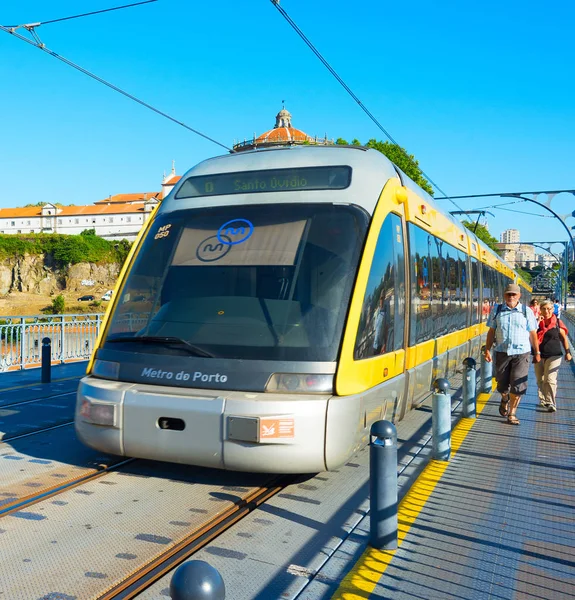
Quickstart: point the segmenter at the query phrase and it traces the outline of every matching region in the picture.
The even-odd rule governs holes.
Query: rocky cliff
[[[51,295],[56,293],[86,290],[86,286],[93,285],[113,289],[119,274],[121,265],[116,263],[106,264],[79,263],[62,268],[58,266],[51,255],[25,255],[21,257],[10,258],[0,262],[0,296],[5,296],[12,292],[25,292],[46,295]]]

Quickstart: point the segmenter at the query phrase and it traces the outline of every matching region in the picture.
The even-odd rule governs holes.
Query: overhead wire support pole
[[[413,162],[411,158],[407,153],[367,108],[333,68],[330,64],[316,48],[284,9],[280,5],[280,0],[270,0],[270,1],[299,36],[315,55],[359,106],[372,121],[384,134],[391,142],[403,150],[410,161]],[[461,209],[424,171],[420,169],[421,173],[430,183],[459,209]]]
[[[190,131],[201,137],[218,145],[231,153],[235,152],[230,148],[201,132],[172,117],[166,113],[127,92],[76,64],[66,58],[47,48],[42,42],[34,30],[35,24],[23,25],[33,36],[35,41],[31,40],[26,37],[21,35],[16,31],[20,26],[10,28],[0,24],[0,30],[10,34],[43,51],[62,62],[126,97]]]
[[[563,218],[559,215],[549,206],[554,196],[560,193],[570,193],[575,196],[575,190],[559,190],[541,191],[527,192],[479,194],[458,196],[449,196],[434,198],[436,200],[446,200],[478,198],[494,197],[509,198],[516,198],[533,203],[545,209],[561,222],[567,233],[575,256],[575,242],[570,230],[564,219],[570,216],[575,217],[575,211],[570,215],[565,215]],[[550,196],[548,203],[543,203],[531,198],[525,197],[524,194],[531,194],[535,196],[542,194]]]

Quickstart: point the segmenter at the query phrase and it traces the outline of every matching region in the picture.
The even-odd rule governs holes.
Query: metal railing
[[[0,317],[0,372],[37,367],[41,365],[42,339],[46,337],[51,338],[51,363],[62,363],[89,359],[98,336],[104,314],[68,314],[66,315],[52,315],[14,316]]]

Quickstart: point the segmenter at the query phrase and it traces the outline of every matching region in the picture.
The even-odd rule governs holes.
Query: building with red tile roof
[[[173,163],[171,172],[163,178],[161,191],[110,195],[107,199],[96,201],[93,205],[79,206],[58,206],[52,203],[47,203],[42,206],[0,209],[0,234],[55,233],[76,235],[87,229],[95,229],[97,235],[107,239],[123,239],[134,240],[153,210],[170,192],[180,178],[175,172],[175,166]]]

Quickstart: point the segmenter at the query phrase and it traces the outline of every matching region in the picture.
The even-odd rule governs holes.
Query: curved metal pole
[[[562,218],[549,207],[544,204],[537,201],[533,199],[522,196],[518,194],[500,194],[500,197],[509,197],[518,198],[527,201],[531,202],[539,206],[544,208],[552,214],[556,218],[557,218],[565,229],[570,239],[574,254],[575,258],[575,242],[570,230]]]

